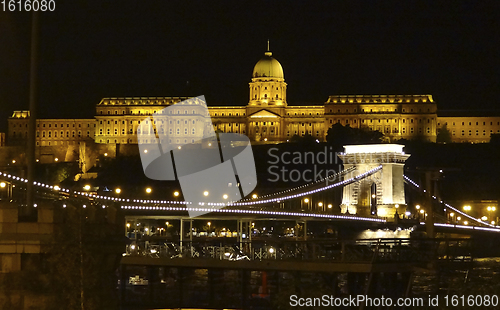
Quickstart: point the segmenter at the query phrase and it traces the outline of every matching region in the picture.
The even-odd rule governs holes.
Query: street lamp
[[[153,190],[149,187],[147,188],[146,189],[146,193],[150,194],[152,191]]]
[[[306,205],[306,209],[308,209],[309,198],[305,198],[304,200],[301,200],[301,207],[302,211],[304,209],[303,204],[304,202]]]
[[[178,197],[179,196],[179,192],[177,191],[176,191],[173,193],[175,197]]]
[[[121,189],[120,188],[116,188],[115,191],[116,194],[120,194],[121,193]]]
[[[318,205],[319,208],[322,208],[323,207],[323,203],[321,202],[319,202]]]
[[[259,196],[257,194],[253,194],[252,197],[254,199],[255,199]]]
[[[488,213],[488,217],[492,218],[491,217],[491,212],[496,211],[496,207],[492,206],[488,206],[487,209]]]
[[[208,235],[210,235],[210,232],[211,222],[207,222],[208,227],[209,227],[208,231]]]
[[[493,214],[493,216],[491,216],[491,212],[495,212],[497,209],[496,207],[488,206],[489,207],[485,209],[488,210],[488,217],[492,219],[495,219],[495,214]],[[494,225],[493,223],[492,225]]]
[[[466,205],[462,208],[466,211],[470,211],[471,210],[471,206],[470,205]]]
[[[7,183],[5,182],[0,182],[0,188],[2,189],[7,187],[7,196],[9,196],[9,191],[7,185]],[[4,197],[3,191],[1,192],[0,193],[0,199],[3,199]]]
[[[87,184],[88,185],[86,185],[82,188],[87,191],[89,191],[91,188],[91,186]]]

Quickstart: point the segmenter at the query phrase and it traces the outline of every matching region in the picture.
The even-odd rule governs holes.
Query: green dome
[[[265,77],[280,78],[284,79],[284,75],[282,67],[280,63],[276,59],[272,57],[272,53],[269,51],[267,51],[262,59],[258,61],[254,68],[252,77],[254,78],[261,77]]]

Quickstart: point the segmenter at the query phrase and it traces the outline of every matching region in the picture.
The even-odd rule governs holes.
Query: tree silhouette
[[[348,125],[344,126],[339,123],[333,125],[328,129],[327,134],[327,143],[336,147],[340,149],[343,145],[352,144],[361,144],[380,143],[384,135],[379,131],[374,131],[370,130],[366,127],[358,128],[352,128]]]
[[[445,123],[444,125],[439,128],[438,131],[436,138],[436,142],[441,143],[451,143],[452,141],[451,133],[450,132]]]

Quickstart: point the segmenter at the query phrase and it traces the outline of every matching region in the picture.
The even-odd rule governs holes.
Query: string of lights
[[[198,208],[175,207],[155,206],[141,206],[127,205],[122,207],[122,209],[129,210],[138,210],[161,211],[187,211],[220,213],[230,213],[256,215],[283,216],[312,217],[313,218],[340,219],[355,220],[359,221],[382,222],[387,222],[383,219],[363,217],[340,215],[336,215],[313,213],[289,212],[277,211],[255,210],[227,209]]]
[[[496,232],[500,233],[500,229],[496,228],[483,227],[475,226],[457,225],[453,224],[439,223],[434,223],[434,226],[442,227],[446,227],[462,229],[477,230],[488,231],[492,232]]]
[[[485,222],[480,219],[475,218],[466,213],[463,212],[447,203],[442,202],[441,200],[440,203],[444,204],[446,208],[450,209],[459,214],[465,217],[482,225],[485,225],[491,227],[496,227],[496,226],[489,223]],[[420,189],[421,187],[415,182],[405,175],[404,174],[404,178],[407,182]],[[432,197],[433,199],[437,201],[437,197],[433,196]],[[470,226],[464,226],[467,227],[472,227]]]
[[[294,188],[289,189],[269,194],[261,196],[260,195],[260,199],[288,193],[292,192],[316,185],[321,182],[324,182],[328,180],[333,180],[339,177],[355,170],[356,168],[357,167],[352,167],[336,173],[307,184],[301,185]],[[252,200],[255,200],[255,198],[247,198],[240,201],[243,202]]]
[[[267,199],[260,199],[251,201],[230,203],[226,204],[222,203],[207,203],[207,205],[216,206],[254,206],[260,204],[264,204],[278,202],[295,198],[301,197],[323,191],[336,187],[350,184],[351,183],[356,182],[382,169],[382,165],[377,167],[349,179],[322,187],[317,189],[307,191],[300,193],[277,198]],[[193,203],[184,201],[149,200],[139,199],[130,199],[114,197],[78,191],[74,191],[73,194],[94,199],[98,199],[121,202],[131,202],[146,204],[175,204],[188,205]],[[35,186],[61,192],[70,193],[70,189],[50,185],[39,182],[33,182]],[[12,175],[0,172],[0,176],[26,183],[29,180]],[[338,173],[346,173],[348,169]]]
[[[316,189],[296,194],[277,198],[268,199],[264,199],[247,202],[236,202],[227,204],[230,206],[238,206],[262,204],[272,203],[276,202],[278,203],[282,201],[282,200],[286,200],[306,196],[312,194],[330,189],[336,187],[350,184],[356,182],[377,172],[382,169],[382,164],[376,167],[363,173],[349,179],[329,185]]]

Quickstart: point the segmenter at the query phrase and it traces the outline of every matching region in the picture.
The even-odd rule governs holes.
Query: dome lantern
[[[272,58],[272,53],[269,49],[269,40],[268,42],[268,48],[263,58],[260,59],[255,66],[253,72],[252,77],[255,78],[267,77],[272,78],[277,78],[284,79],[284,75],[282,67],[280,63],[273,57]]]

